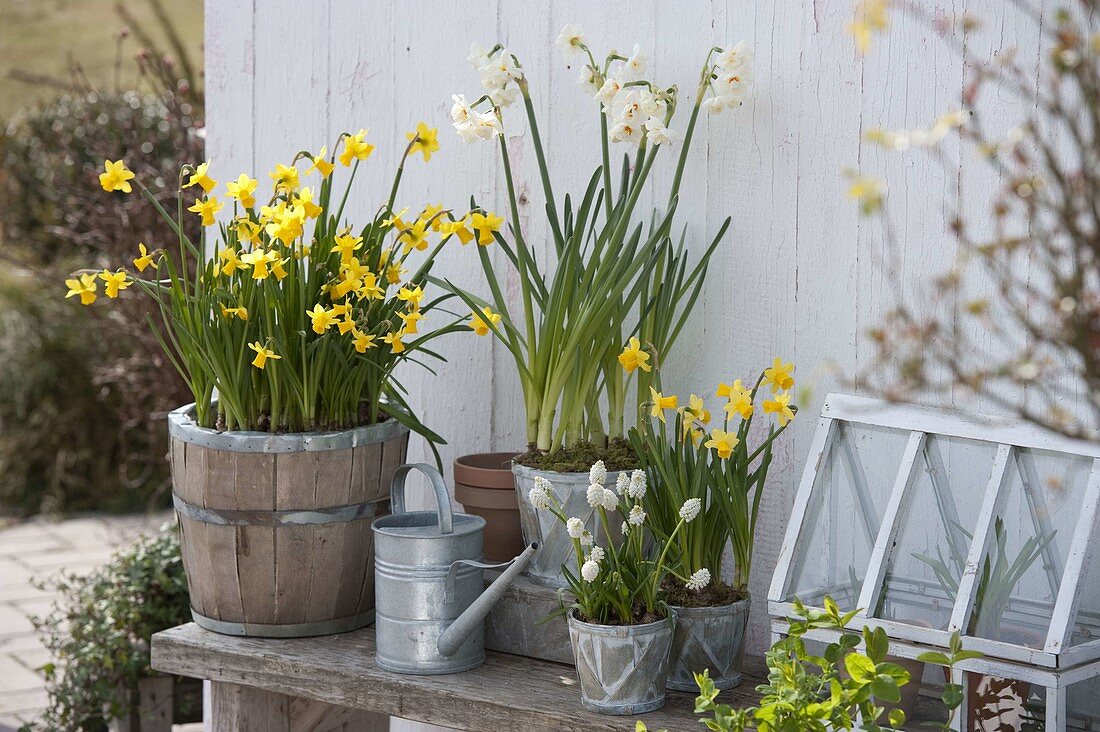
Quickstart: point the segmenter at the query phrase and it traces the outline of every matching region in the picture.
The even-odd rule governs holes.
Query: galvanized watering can
[[[441,474],[428,464],[408,464],[396,469],[391,490],[391,513],[372,522],[375,544],[377,665],[388,671],[413,674],[449,674],[473,669],[484,662],[484,619],[517,576],[529,565],[538,544],[531,544],[516,558],[504,564],[487,564],[482,561],[484,518],[452,511],[449,496]],[[434,490],[436,511],[406,511],[405,482],[411,470],[418,470],[427,476]],[[482,569],[509,567],[486,589]]]

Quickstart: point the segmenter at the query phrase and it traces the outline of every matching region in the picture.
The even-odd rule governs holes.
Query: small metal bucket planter
[[[523,537],[527,544],[538,543],[539,547],[528,569],[528,576],[532,582],[546,587],[563,588],[568,586],[561,568],[575,559],[573,545],[565,526],[549,512],[536,509],[530,502],[529,495],[537,477],[545,478],[559,501],[566,516],[581,518],[587,529],[600,539],[599,543],[605,543],[603,529],[598,527],[599,520],[596,510],[588,504],[586,495],[590,482],[588,472],[568,473],[540,470],[513,463],[512,470],[514,475]],[[606,485],[614,486],[621,471],[607,472]],[[612,526],[612,531],[618,539],[619,526]]]
[[[669,656],[675,615],[670,610],[670,617],[649,624],[628,626],[611,626],[586,623],[569,614],[568,621],[571,643],[580,684],[582,705],[587,710],[608,715],[633,715],[657,710],[665,704]]]
[[[746,598],[731,604],[708,607],[673,607],[675,618],[667,686],[676,691],[697,692],[694,674],[708,669],[716,689],[727,689],[740,685],[742,678],[741,670],[743,661],[745,632],[749,615],[750,600]]]

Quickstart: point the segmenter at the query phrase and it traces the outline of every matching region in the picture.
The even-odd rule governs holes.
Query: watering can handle
[[[487,563],[464,559],[457,560],[450,565],[445,583],[444,604],[452,604],[455,599],[455,587],[459,565],[464,565],[481,569],[503,569],[510,566],[517,561],[518,557],[499,563]]]
[[[418,470],[428,478],[433,488],[436,504],[439,529],[442,534],[453,534],[453,518],[450,498],[442,476],[434,466],[427,464],[417,463],[402,465],[395,471],[391,488],[391,509],[394,515],[406,512],[405,489],[407,474],[414,469]]]

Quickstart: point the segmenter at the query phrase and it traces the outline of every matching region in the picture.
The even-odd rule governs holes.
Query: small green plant
[[[49,616],[35,622],[53,659],[43,667],[47,679],[48,705],[40,718],[27,728],[53,730],[102,730],[111,721],[129,713],[131,693],[140,679],[153,675],[150,665],[150,639],[153,633],[190,621],[188,592],[175,528],[156,536],[142,539],[130,547],[119,551],[107,566],[87,576],[65,575],[53,584],[62,596]]]
[[[764,732],[821,732],[859,728],[873,732],[905,724],[905,714],[898,708],[887,713],[883,704],[900,701],[900,688],[910,681],[908,671],[887,660],[889,642],[884,630],[865,627],[861,634],[845,630],[859,610],[842,613],[831,598],[825,597],[825,610],[809,609],[795,599],[796,618],[791,619],[787,636],[772,646],[767,653],[768,682],[756,688],[762,695],[760,706],[737,709],[717,701],[718,693],[707,671],[695,675],[701,692],[696,700],[695,713],[711,715],[701,720],[707,728],[716,732],[742,732],[751,728]],[[964,660],[979,657],[980,653],[963,650],[959,634],[955,633],[950,640],[949,653],[931,652],[920,655],[919,660],[950,668]],[[814,655],[807,648],[804,637],[812,628],[843,631],[838,640],[827,645],[821,656]],[[947,720],[934,727],[949,731],[954,716],[962,701],[963,690],[959,684],[946,683],[941,699],[947,710]],[[646,726],[640,721],[636,723],[636,732],[646,732]]]

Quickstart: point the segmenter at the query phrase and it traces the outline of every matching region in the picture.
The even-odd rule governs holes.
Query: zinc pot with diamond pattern
[[[562,565],[575,563],[574,547],[566,528],[550,511],[536,509],[530,502],[529,495],[537,477],[545,478],[549,483],[566,516],[579,518],[596,538],[599,545],[608,545],[604,529],[598,526],[599,520],[596,510],[587,503],[587,490],[590,484],[588,472],[567,473],[535,469],[512,462],[513,470],[523,536],[525,544],[537,543],[539,547],[527,571],[531,581],[542,586],[556,588],[568,586],[561,569]],[[605,485],[613,489],[618,478],[619,471],[608,471]],[[615,540],[621,538],[618,525],[612,525]]]
[[[708,669],[716,689],[727,689],[740,685],[745,633],[749,612],[750,601],[747,597],[732,604],[708,607],[672,607],[675,619],[667,684],[668,688],[679,691],[697,692],[694,674]]]
[[[665,705],[666,681],[675,614],[656,622],[630,626],[609,626],[583,622],[570,613],[568,619],[570,638],[581,689],[582,706],[589,711],[614,715],[632,715],[653,711]]]

